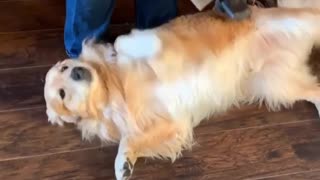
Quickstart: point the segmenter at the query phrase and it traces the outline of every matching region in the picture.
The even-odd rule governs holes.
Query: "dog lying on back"
[[[49,121],[53,123],[75,123],[82,132],[82,137],[89,140],[95,137],[100,137],[101,141],[119,143],[118,153],[115,162],[115,172],[117,179],[128,179],[132,174],[134,165],[139,157],[154,157],[175,159],[181,155],[182,151],[191,147],[193,143],[193,128],[206,118],[224,112],[232,106],[237,106],[243,103],[264,103],[272,110],[277,110],[282,106],[288,107],[297,101],[304,100],[311,102],[320,110],[320,89],[315,78],[309,71],[307,64],[308,57],[314,45],[320,44],[320,10],[308,8],[290,9],[284,8],[258,9],[253,7],[251,18],[241,21],[232,21],[219,16],[212,12],[206,12],[180,17],[160,27],[147,30],[134,30],[129,34],[118,37],[114,45],[116,56],[112,57],[113,48],[109,45],[101,44],[96,44],[90,41],[84,42],[82,54],[75,60],[68,59],[58,63],[51,68],[47,74],[45,86],[45,97]]]

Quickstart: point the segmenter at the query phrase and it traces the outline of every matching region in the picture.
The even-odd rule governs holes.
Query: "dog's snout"
[[[73,80],[78,81],[86,80],[87,81],[91,81],[91,75],[90,71],[85,68],[81,67],[74,67],[72,70],[70,75]]]

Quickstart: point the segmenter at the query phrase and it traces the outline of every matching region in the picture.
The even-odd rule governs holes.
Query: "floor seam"
[[[320,169],[313,169],[311,170],[303,171],[288,173],[281,174],[277,175],[266,176],[255,178],[250,178],[245,180],[262,180],[270,178],[280,177],[285,176],[294,175],[306,173],[310,173],[320,171]]]
[[[52,153],[47,153],[36,155],[21,156],[12,158],[8,158],[0,159],[0,163],[3,162],[13,161],[17,160],[28,159],[40,157],[42,157],[56,155],[70,153],[85,151],[94,150],[101,148],[103,147],[99,146],[93,146],[95,147],[91,147],[85,148],[77,149],[65,151],[56,152]]]

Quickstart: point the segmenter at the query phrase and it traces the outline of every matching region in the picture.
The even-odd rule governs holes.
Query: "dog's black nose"
[[[81,67],[74,67],[72,70],[70,75],[73,80],[78,81],[85,80],[87,81],[91,81],[91,75],[90,71],[85,68]]]

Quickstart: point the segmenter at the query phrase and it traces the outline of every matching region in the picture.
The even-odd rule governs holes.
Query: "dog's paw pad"
[[[131,177],[133,170],[133,165],[131,161],[128,158],[124,157],[118,157],[116,160],[116,174],[117,180],[127,180]]]
[[[123,172],[124,170],[123,176],[124,178],[128,178],[132,175],[132,171],[133,167],[132,163],[127,159],[128,160],[124,163],[123,168]]]

